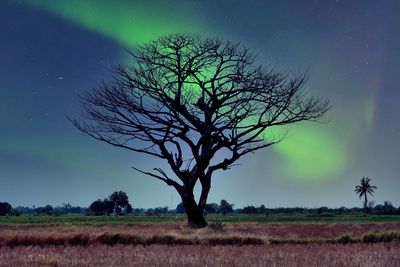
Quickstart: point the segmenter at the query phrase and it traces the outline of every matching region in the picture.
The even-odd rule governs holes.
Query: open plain
[[[294,216],[215,216],[210,218],[209,226],[201,229],[193,229],[188,227],[182,216],[118,217],[100,217],[96,220],[92,217],[78,216],[53,217],[35,216],[23,216],[19,218],[3,218],[0,224],[0,266],[168,266],[387,266],[398,266],[400,259],[400,221],[398,217],[348,216],[347,220],[343,217],[318,217]]]

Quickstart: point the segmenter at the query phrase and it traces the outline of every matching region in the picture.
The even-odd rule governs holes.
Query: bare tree
[[[75,126],[82,132],[98,140],[136,152],[142,153],[165,160],[171,169],[169,173],[161,168],[154,168],[152,173],[133,167],[135,170],[158,179],[175,188],[181,197],[191,226],[202,227],[207,225],[203,213],[211,186],[212,175],[219,170],[226,170],[243,156],[281,141],[281,137],[267,138],[265,134],[270,127],[291,124],[303,121],[314,121],[322,117],[329,109],[328,102],[308,95],[303,86],[306,79],[305,74],[291,77],[275,70],[256,65],[256,57],[252,51],[236,43],[191,35],[173,34],[143,45],[133,52],[129,52],[133,59],[133,64],[128,66],[120,65],[111,68],[114,78],[111,82],[99,84],[95,89],[81,97],[86,120],[82,121],[72,120]],[[201,184],[201,194],[196,202],[193,192],[196,182]]]

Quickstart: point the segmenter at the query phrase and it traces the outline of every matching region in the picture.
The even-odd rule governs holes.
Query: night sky
[[[286,141],[240,160],[240,165],[214,175],[209,203],[226,199],[237,207],[248,205],[316,207],[362,206],[353,188],[363,176],[369,177],[378,188],[373,199],[377,205],[389,200],[396,206],[400,206],[400,113],[399,108],[400,86],[400,1],[232,1],[185,1],[29,0],[2,0],[0,6],[0,201],[6,201],[15,206],[61,205],[68,202],[74,205],[88,206],[93,201],[107,196],[116,190],[126,191],[134,207],[176,206],[180,201],[177,193],[160,181],[133,171],[130,166],[139,166],[143,169],[166,166],[163,162],[148,157],[119,149],[84,136],[68,121],[67,116],[78,117],[81,112],[78,96],[95,86],[96,82],[109,79],[108,65],[120,63],[129,64],[131,60],[125,50],[166,34],[178,32],[223,38],[239,42],[257,51],[259,62],[289,73],[308,71],[310,77],[307,86],[313,94],[330,100],[332,108],[321,123],[308,123],[292,126]]]

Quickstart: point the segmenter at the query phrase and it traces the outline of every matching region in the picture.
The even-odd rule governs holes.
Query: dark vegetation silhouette
[[[223,214],[224,215],[226,215],[228,213],[233,213],[233,204],[229,204],[226,200],[222,199],[224,200],[221,200],[219,208],[219,212]]]
[[[99,199],[91,203],[87,211],[88,216],[89,215],[99,216],[104,215],[110,215],[112,212],[113,211],[108,204],[109,200],[104,201],[100,199]]]
[[[35,209],[35,212],[38,214],[49,215],[53,215],[54,213],[54,209],[51,205],[47,205],[43,207],[39,207]]]
[[[185,207],[184,206],[182,202],[178,204],[176,208],[176,212],[179,213],[186,213]]]
[[[211,187],[211,178],[216,171],[229,169],[239,159],[260,149],[268,147],[280,141],[284,135],[266,136],[266,130],[276,126],[281,126],[306,121],[317,121],[329,110],[328,102],[308,95],[308,91],[304,89],[306,75],[288,75],[271,68],[257,65],[254,52],[236,43],[191,35],[173,34],[142,45],[130,53],[133,60],[132,65],[120,65],[110,68],[114,79],[109,82],[103,82],[91,91],[81,97],[85,120],[71,120],[80,131],[96,139],[116,146],[164,160],[169,164],[169,171],[161,168],[154,168],[152,172],[133,167],[135,170],[158,179],[175,188],[181,198],[187,214],[189,224],[194,227],[203,227],[207,225],[203,214]],[[201,193],[197,202],[193,193],[196,182],[201,185]]]
[[[289,207],[267,208],[263,205],[257,207],[252,205],[241,208],[232,209],[228,213],[224,207],[230,206],[232,208],[234,205],[225,200],[221,200],[222,205],[215,203],[207,203],[204,211],[205,215],[219,214],[222,215],[224,210],[226,215],[238,215],[242,214],[255,215],[278,215],[282,214],[289,215],[302,215],[319,217],[341,215],[359,215],[364,213],[366,209],[357,207],[351,208],[344,207],[336,208],[321,207],[317,208]],[[74,206],[65,203],[60,206],[52,207],[50,204],[42,207],[24,207],[18,206],[13,208],[9,203],[0,203],[0,208],[3,208],[0,216],[38,215],[55,216],[72,214],[77,215],[106,215],[115,214],[114,205],[107,197],[93,202],[89,208]],[[179,203],[175,209],[170,209],[167,207],[158,207],[145,209],[139,208],[132,209],[130,205],[122,209],[122,215],[143,216],[157,216],[183,214],[185,211],[183,203]],[[388,200],[383,203],[370,208],[369,214],[382,215],[400,215],[400,207],[396,208]]]
[[[372,197],[375,189],[377,189],[377,187],[370,184],[371,179],[367,177],[363,177],[360,181],[360,185],[356,185],[355,190],[355,191],[359,196],[360,200],[364,195],[364,199],[363,206],[366,213],[367,213],[370,211],[371,207],[368,206],[368,200],[367,196],[369,193]]]
[[[86,214],[93,215],[97,216],[114,214],[119,215],[125,215],[131,213],[133,210],[126,193],[122,191],[116,191],[107,198],[102,199],[104,200],[99,199],[93,202],[86,211]]]
[[[204,212],[208,214],[213,214],[218,213],[219,209],[219,205],[216,203],[208,203],[205,205]]]
[[[128,213],[132,212],[132,207],[129,202],[128,197],[126,193],[122,191],[116,191],[109,196],[109,200],[113,203],[113,206],[115,213],[119,215]]]
[[[220,205],[216,203],[207,203],[204,208],[204,213],[207,214],[221,214],[223,215],[233,213],[235,212],[233,208],[234,205],[223,199],[222,201],[221,199]],[[183,203],[182,202],[177,205],[176,210],[177,213],[185,213],[185,211]],[[238,212],[240,210],[239,208]]]
[[[0,202],[0,216],[4,216],[10,213],[11,211],[12,206],[7,202]]]

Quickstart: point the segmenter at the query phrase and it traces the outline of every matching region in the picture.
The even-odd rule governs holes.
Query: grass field
[[[0,218],[0,266],[207,266],[365,266],[399,266],[400,256],[400,216],[327,216],[283,215],[265,216],[238,215],[234,216],[208,216],[209,227],[201,229],[192,229],[187,226],[184,216],[139,216],[117,217],[63,216],[34,216],[4,217]]]
[[[335,244],[315,245],[301,245],[255,246],[251,245],[243,247],[235,246],[189,246],[185,245],[179,246],[156,245],[148,246],[126,246],[122,245],[110,246],[99,245],[83,247],[70,246],[66,247],[36,247],[0,248],[0,266],[12,267],[17,266],[137,266],[236,266],[244,267],[251,266],[350,266],[399,267],[400,254],[400,243],[379,243],[377,244],[365,244],[339,245]]]
[[[241,223],[245,222],[266,223],[316,223],[320,222],[329,223],[348,223],[352,222],[357,223],[370,223],[393,222],[400,222],[400,215],[330,215],[332,214],[324,215],[305,214],[293,215],[247,215],[241,214],[239,215],[208,215],[206,219],[210,222],[221,221],[227,223]],[[80,224],[106,224],[147,223],[172,222],[185,222],[187,218],[183,215],[176,215],[146,216],[95,216],[73,215],[47,216],[21,215],[23,216],[0,216],[0,224],[22,224],[29,223],[38,224],[42,223],[49,224],[61,224],[65,223]]]

